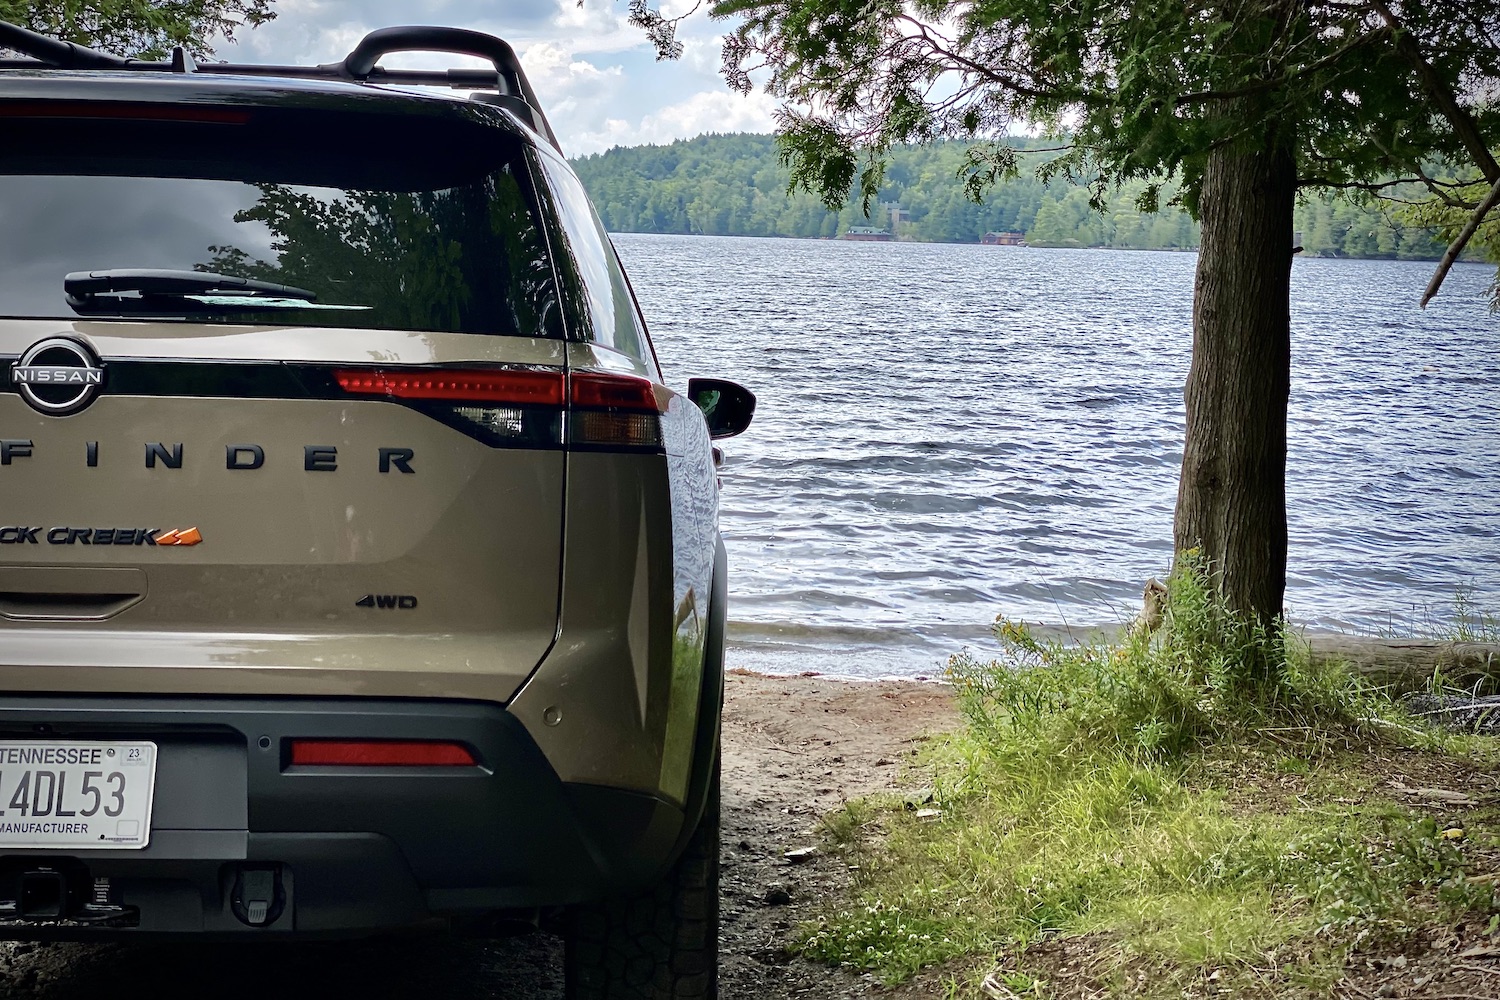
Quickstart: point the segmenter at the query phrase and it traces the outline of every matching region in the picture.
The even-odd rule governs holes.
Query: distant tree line
[[[1192,249],[1199,244],[1199,226],[1180,208],[1163,203],[1160,212],[1144,215],[1135,205],[1146,181],[1132,182],[1106,194],[1107,210],[1101,214],[1090,207],[1090,189],[1059,179],[1045,184],[1027,171],[990,189],[978,205],[967,197],[963,180],[966,145],[957,141],[896,148],[868,220],[854,194],[838,212],[828,211],[817,197],[804,191],[789,195],[790,168],[780,163],[773,135],[735,134],[701,136],[664,145],[619,147],[572,161],[608,228],[614,232],[834,238],[855,225],[891,229],[891,205],[902,209],[896,233],[903,239],[932,242],[978,242],[986,231],[1023,232],[1030,245],[1143,249]],[[1432,229],[1406,222],[1387,204],[1367,204],[1325,194],[1299,204],[1294,221],[1307,254],[1372,258],[1436,259],[1444,248]],[[1043,143],[1018,138],[1015,145],[1043,158]]]

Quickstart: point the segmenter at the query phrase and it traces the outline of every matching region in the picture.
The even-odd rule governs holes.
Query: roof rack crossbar
[[[298,66],[196,62],[178,46],[169,60],[159,62],[124,58],[46,36],[0,20],[0,47],[29,56],[31,60],[0,60],[0,69],[33,68],[38,64],[65,69],[101,69],[313,79],[339,79],[402,86],[438,86],[468,90],[496,90],[501,96],[501,105],[514,100],[513,109],[529,111],[532,125],[560,152],[560,146],[512,47],[501,38],[465,29],[435,26],[402,26],[380,29],[367,34],[342,62],[315,66]],[[390,70],[375,65],[386,54],[412,51],[444,52],[488,59],[495,69]]]
[[[34,32],[15,24],[0,20],[0,49],[10,49],[32,57],[48,65],[63,69],[120,67],[129,62],[121,57],[91,49]]]
[[[497,71],[480,69],[420,70],[388,70],[377,67],[360,82],[407,86],[441,86],[456,89],[498,89],[503,93],[507,92],[504,79]],[[213,75],[258,76],[309,79],[349,79],[339,64],[314,67],[260,64],[198,63],[194,72]]]
[[[503,39],[472,30],[437,26],[395,26],[369,32],[341,63],[344,70],[352,79],[368,80],[376,70],[376,64],[382,56],[395,52],[412,51],[433,51],[469,55],[490,60],[505,85],[501,92],[520,98],[532,112],[540,131],[554,147],[560,147],[512,47]]]

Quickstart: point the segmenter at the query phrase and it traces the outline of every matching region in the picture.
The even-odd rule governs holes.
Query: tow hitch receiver
[[[88,870],[82,863],[69,859],[46,864],[11,864],[0,871],[0,922],[46,923],[80,925],[133,925],[139,917],[135,909],[116,904],[109,878],[90,878]]]
[[[18,904],[21,919],[57,919],[66,915],[69,910],[68,889],[66,877],[61,871],[50,869],[40,869],[22,873]]]

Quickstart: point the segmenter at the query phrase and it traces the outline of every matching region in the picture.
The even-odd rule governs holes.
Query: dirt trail
[[[815,912],[819,900],[847,885],[847,872],[837,859],[819,855],[797,866],[785,861],[786,850],[816,845],[816,819],[848,798],[895,787],[902,764],[923,734],[953,726],[957,719],[947,688],[917,683],[845,683],[816,678],[772,678],[736,673],[729,675],[724,740],[724,802],[721,995],[727,1000],[834,1000],[882,993],[870,980],[790,957],[785,949],[792,928]],[[555,938],[538,935],[494,943],[437,937],[307,946],[119,946],[0,943],[0,997],[27,1000],[98,997],[120,1000],[188,996],[230,1000],[292,1000],[492,998],[499,1000],[562,1000],[561,949]]]

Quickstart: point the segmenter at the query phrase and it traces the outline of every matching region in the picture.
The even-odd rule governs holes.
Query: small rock
[[[817,847],[805,847],[789,850],[784,853],[784,857],[787,862],[794,865],[802,864],[810,860],[817,855],[818,851]]]
[[[788,905],[791,901],[791,897],[787,888],[780,884],[771,884],[766,890],[762,898],[764,903],[768,906],[781,906]]]
[[[747,840],[742,840],[737,843],[737,848],[742,851],[748,851],[752,849],[751,843]]]
[[[904,797],[903,806],[907,811],[913,811],[923,806],[932,804],[936,796],[931,788],[917,790]]]
[[[879,767],[882,766],[890,766],[895,764],[894,760],[888,758],[882,757],[875,762],[875,766]]]

